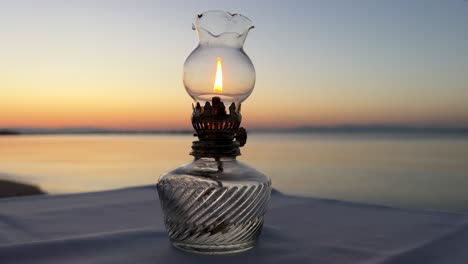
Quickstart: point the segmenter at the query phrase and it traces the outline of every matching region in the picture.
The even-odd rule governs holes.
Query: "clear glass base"
[[[200,159],[178,168],[162,176],[159,181],[157,187],[164,216],[164,221],[171,241],[175,247],[185,251],[203,254],[228,254],[241,252],[252,248],[262,229],[264,216],[270,199],[271,183],[269,177],[234,159],[215,161],[208,159]]]
[[[177,242],[172,242],[173,246],[180,250],[192,253],[210,255],[234,254],[243,252],[251,249],[255,246],[255,241],[251,241],[249,242],[240,244],[230,245],[223,245],[217,246],[211,245],[207,245],[189,244]]]

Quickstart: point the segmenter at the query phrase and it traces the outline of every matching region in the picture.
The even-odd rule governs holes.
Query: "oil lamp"
[[[191,120],[198,140],[193,142],[191,155],[195,156],[194,161],[162,175],[159,179],[157,186],[166,227],[172,244],[179,249],[191,252],[206,254],[223,254],[240,252],[252,248],[261,231],[264,217],[270,197],[271,183],[269,177],[235,159],[240,153],[239,148],[246,143],[247,133],[241,126],[241,104],[252,92],[255,82],[255,70],[251,61],[244,51],[243,46],[249,30],[253,28],[252,22],[244,16],[221,11],[209,11],[195,16],[193,29],[197,31],[200,41],[198,46],[189,56],[184,65],[183,79],[186,90],[194,100],[193,111]]]

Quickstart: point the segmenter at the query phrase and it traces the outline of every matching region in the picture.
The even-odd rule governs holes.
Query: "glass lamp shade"
[[[186,59],[183,70],[183,79],[184,85],[189,95],[197,102],[203,103],[210,100],[214,97],[219,97],[227,106],[233,102],[238,104],[244,101],[251,93],[254,87],[256,74],[253,64],[250,59],[244,51],[243,46],[248,33],[253,26],[252,22],[247,18],[238,14],[232,14],[222,11],[209,11],[196,16],[194,20],[193,29],[197,31],[199,38],[199,44]]]

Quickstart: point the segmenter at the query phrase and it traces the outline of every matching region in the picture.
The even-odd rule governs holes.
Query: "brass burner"
[[[212,103],[206,102],[202,108],[199,102],[193,107],[192,124],[196,132],[195,136],[199,137],[199,141],[193,142],[191,156],[200,157],[238,156],[240,153],[239,147],[245,146],[247,134],[244,128],[240,127],[242,116],[240,112],[241,104],[237,108],[234,102],[229,106],[229,113],[227,113],[224,103],[217,97],[212,97]]]

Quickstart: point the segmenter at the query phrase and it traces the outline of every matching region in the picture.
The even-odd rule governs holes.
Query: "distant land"
[[[0,198],[19,196],[35,195],[44,194],[46,193],[43,191],[38,187],[30,184],[22,183],[1,179],[0,180]]]
[[[20,135],[21,133],[19,131],[3,129],[0,129],[0,135]]]
[[[428,126],[417,126],[395,125],[341,125],[337,126],[307,126],[295,128],[291,131],[297,132],[308,133],[343,133],[347,134],[362,133],[385,134],[461,134],[468,135],[468,126],[464,127],[450,127]]]
[[[108,129],[104,128],[82,127],[77,128],[60,128],[56,129],[38,128],[16,128],[0,129],[0,136],[3,135],[50,135],[73,134],[131,134],[192,134],[195,132],[191,130],[130,130]]]
[[[452,135],[468,135],[468,126],[464,127],[450,127],[428,126],[385,125],[340,125],[336,126],[306,126],[291,128],[250,129],[249,132],[274,133],[293,133],[342,134],[407,134]],[[159,134],[194,134],[194,130],[124,130],[88,127],[80,127],[76,128],[60,128],[56,129],[34,128],[10,128],[0,129],[0,135],[48,135],[71,134],[85,135],[88,134],[140,134],[144,135]]]

